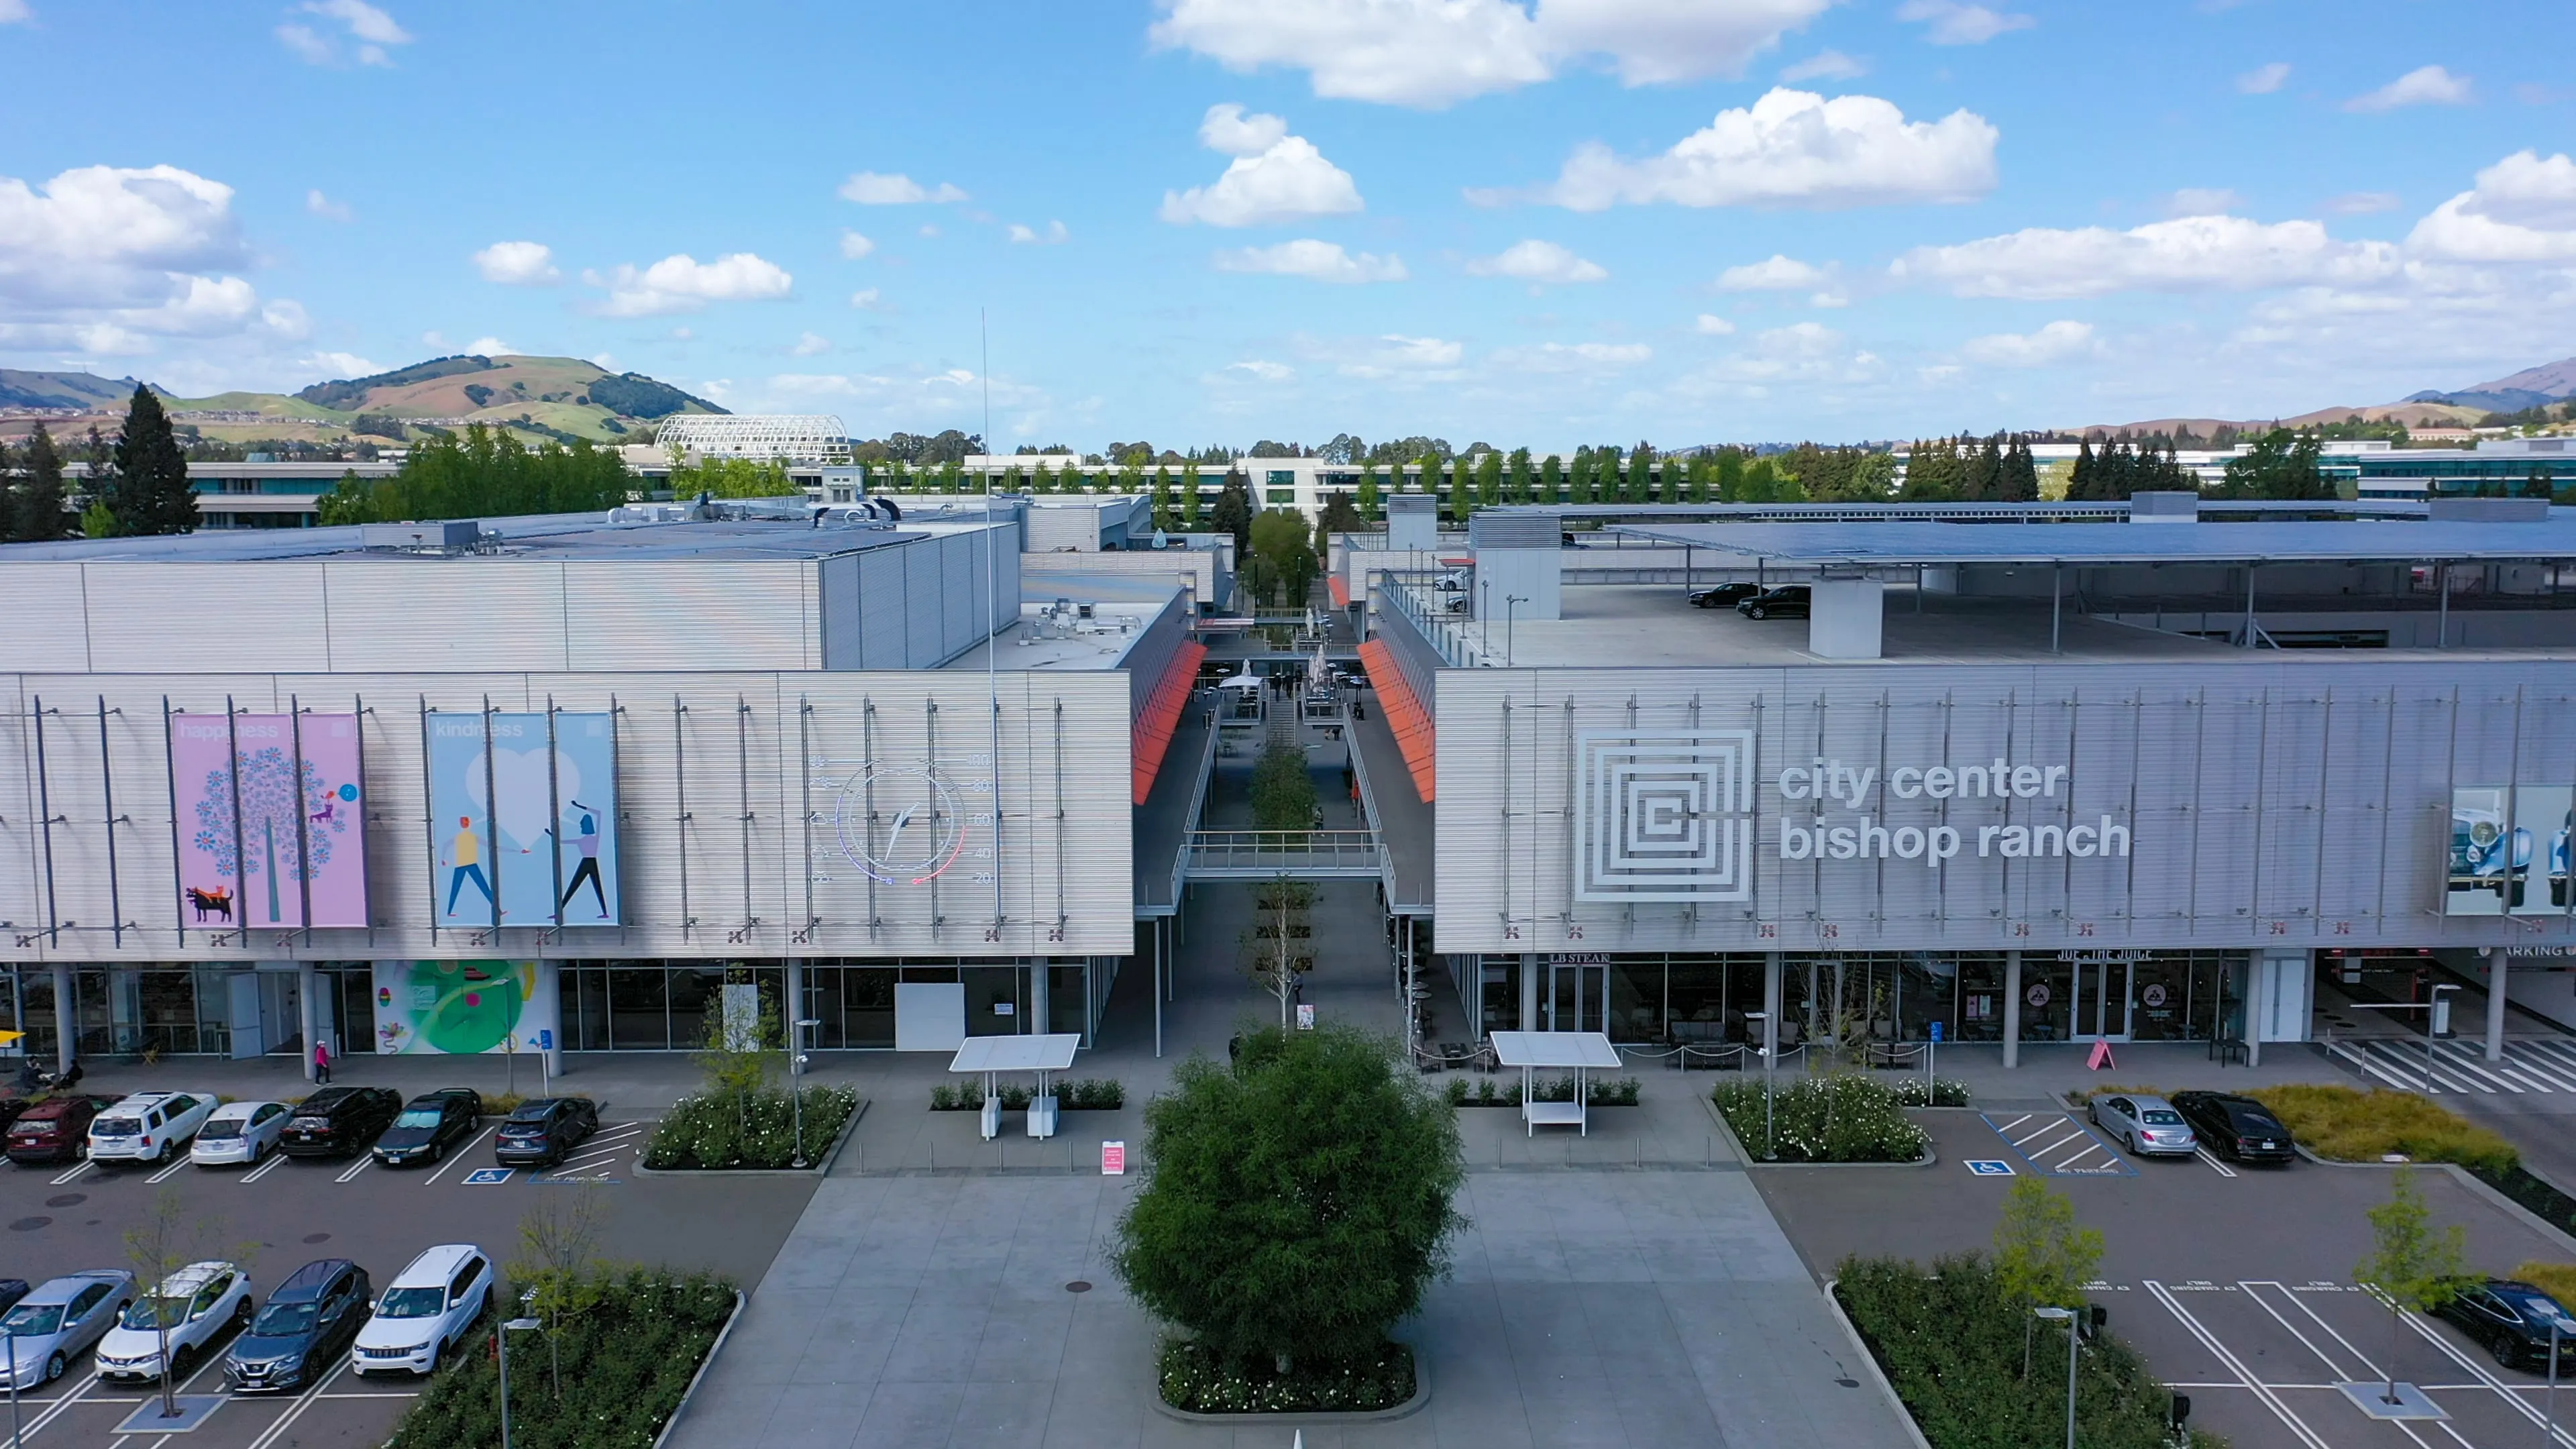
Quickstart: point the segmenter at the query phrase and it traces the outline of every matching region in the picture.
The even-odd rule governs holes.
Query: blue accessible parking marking
[[[464,1185],[498,1185],[508,1182],[515,1170],[504,1168],[477,1169],[467,1173],[463,1179]]]
[[[2037,1112],[2012,1115],[1980,1113],[1982,1120],[1997,1133],[2029,1170],[2040,1175],[2073,1177],[2136,1175],[2136,1166],[2072,1115],[2064,1112]]]
[[[1986,1176],[2006,1176],[2015,1175],[2014,1170],[2009,1162],[2001,1160],[1967,1160],[1965,1166],[1973,1175]]]

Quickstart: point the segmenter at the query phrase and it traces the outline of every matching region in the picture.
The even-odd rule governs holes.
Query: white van
[[[474,1245],[454,1244],[435,1246],[418,1255],[383,1291],[368,1322],[359,1331],[351,1351],[351,1368],[360,1375],[391,1373],[431,1374],[471,1330],[487,1308],[493,1285],[493,1272],[486,1253]]]
[[[95,1116],[88,1131],[88,1155],[95,1162],[165,1162],[187,1147],[217,1103],[214,1093],[147,1092],[130,1095]]]

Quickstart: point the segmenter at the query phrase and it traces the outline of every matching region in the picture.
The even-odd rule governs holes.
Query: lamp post
[[[511,1449],[509,1392],[507,1369],[507,1334],[513,1331],[535,1331],[544,1327],[541,1319],[523,1317],[506,1321],[500,1325],[497,1350],[501,1407],[501,1449]]]
[[[2459,987],[2451,982],[2432,986],[2428,999],[2427,1056],[2425,1087],[2428,1094],[2434,1090],[2435,1049],[2438,1037],[2437,1029],[2444,1021],[2444,993],[2457,991]]]
[[[1517,603],[1529,601],[1529,596],[1507,595],[1506,668],[1511,667],[1513,656],[1512,644],[1514,633],[1515,607]]]
[[[1765,1107],[1765,1161],[1775,1158],[1773,1116],[1773,1077],[1774,1043],[1771,1014],[1766,1011],[1746,1012],[1746,1019],[1759,1025],[1764,1040],[1760,1050],[1764,1063]]]
[[[791,1023],[795,1034],[791,1046],[791,1097],[795,1145],[793,1166],[801,1170],[808,1165],[803,1151],[801,1129],[801,1085],[799,1079],[807,1064],[805,1049],[807,1031],[820,1025],[820,1018],[802,1018]]]
[[[2077,1315],[2073,1310],[2054,1306],[2041,1306],[2034,1309],[2035,1316],[2043,1320],[2053,1322],[2062,1320],[2066,1322],[2069,1334],[2066,1429],[2066,1449],[2075,1449],[2076,1364],[2077,1344]]]

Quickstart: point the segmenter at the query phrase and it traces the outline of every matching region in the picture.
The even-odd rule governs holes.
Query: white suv
[[[93,1161],[166,1162],[185,1148],[217,1104],[213,1093],[144,1092],[128,1096],[97,1115],[88,1128],[88,1155]]]
[[[167,1277],[152,1293],[128,1303],[118,1323],[97,1344],[94,1363],[98,1379],[112,1383],[152,1382],[161,1379],[163,1335],[166,1331],[172,1379],[183,1379],[216,1339],[251,1320],[254,1304],[247,1275],[235,1264],[219,1261],[194,1262]]]
[[[485,1312],[494,1285],[488,1257],[475,1245],[451,1244],[428,1248],[395,1277],[380,1297],[368,1322],[359,1331],[351,1351],[351,1368],[360,1375],[375,1373],[431,1374]]]

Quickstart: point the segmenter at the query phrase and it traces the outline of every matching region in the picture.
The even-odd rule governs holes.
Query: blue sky
[[[2184,415],[2264,416],[2471,384],[2576,351],[2576,14],[2562,0],[2482,5],[2473,24],[2426,0],[1970,3],[1966,0],[1259,0],[807,6],[639,1],[611,8],[401,0],[214,4],[0,0],[0,365],[144,375],[179,390],[280,389],[471,348],[585,356],[673,381],[741,410],[837,412],[857,435],[981,426],[980,308],[989,318],[992,425],[998,442],[1166,445],[1422,433],[1502,443],[1847,439]]]

